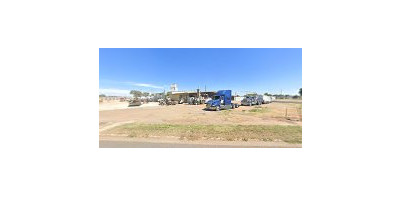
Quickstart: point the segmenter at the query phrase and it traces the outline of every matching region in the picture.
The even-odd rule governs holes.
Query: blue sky
[[[266,92],[278,95],[281,91],[285,94],[298,94],[298,89],[302,87],[302,48],[132,48],[124,48],[120,49],[116,48],[101,48],[99,51],[99,92],[108,95],[127,95],[132,89],[150,92],[161,92],[164,90],[169,91],[170,84],[177,83],[179,90],[196,90],[199,86],[202,91],[206,86],[208,90],[212,90],[231,89],[232,91],[242,95],[248,92],[256,92],[262,94]]]

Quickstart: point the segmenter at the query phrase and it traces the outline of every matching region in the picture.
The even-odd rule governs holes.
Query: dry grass
[[[264,119],[262,120],[281,119],[298,122],[302,120],[302,104],[294,103],[274,103],[274,106],[270,105],[256,106],[246,110],[236,111],[230,114],[233,115],[238,114],[257,117]]]
[[[301,122],[302,120],[302,104],[301,104],[297,107],[297,111],[299,115],[300,119]]]
[[[256,106],[256,107],[250,110],[249,111],[249,112],[256,113],[267,113],[271,111],[267,108],[269,107],[264,107]]]
[[[252,140],[267,141],[281,141],[289,143],[302,143],[302,127],[300,126],[263,125],[194,125],[172,124],[143,124],[131,123],[112,128],[106,132],[110,134],[114,134],[127,135],[131,137],[167,136],[175,136],[182,140],[216,139],[220,140],[235,141],[241,140],[244,141]]]

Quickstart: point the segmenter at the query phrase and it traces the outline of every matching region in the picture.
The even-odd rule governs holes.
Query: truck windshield
[[[214,96],[213,100],[219,100],[220,98],[220,96]]]

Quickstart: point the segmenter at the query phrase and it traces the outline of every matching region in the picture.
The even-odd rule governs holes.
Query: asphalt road
[[[100,140],[99,143],[99,147],[102,148],[259,148],[259,146],[243,146],[223,145],[213,145],[193,144],[188,144],[168,143],[158,143],[146,142],[126,141],[122,141],[104,140]]]

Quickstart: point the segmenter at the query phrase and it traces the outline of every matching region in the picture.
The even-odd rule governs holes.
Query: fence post
[[[285,107],[285,118],[287,118],[287,107]]]

